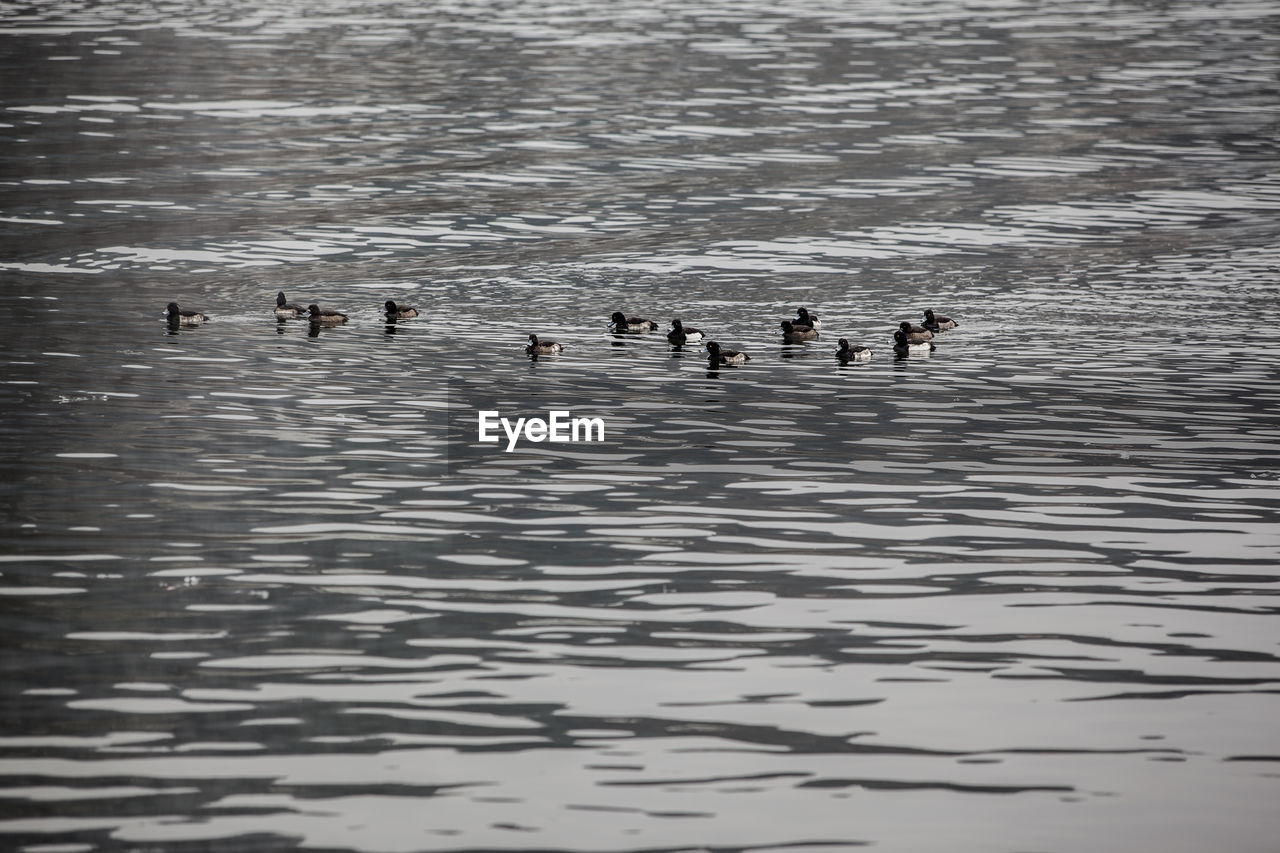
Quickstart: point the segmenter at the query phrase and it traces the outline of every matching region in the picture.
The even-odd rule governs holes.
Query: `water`
[[[1273,851],[1280,827],[1277,632],[1280,389],[1269,327],[1280,306],[1277,14],[1271,3],[1006,4],[738,3],[194,4],[50,3],[1,11],[0,422],[3,472],[0,847],[36,853],[125,850],[500,850]],[[479,410],[516,418],[562,410],[605,420],[603,443],[480,445],[473,440]],[[712,370],[697,346],[672,351],[661,334],[610,337],[606,318],[616,309],[703,328],[751,362]],[[894,358],[890,332],[929,306],[960,321],[929,357]],[[350,312],[347,326],[318,329],[270,313],[277,292]],[[804,304],[825,320],[819,342],[783,347],[777,324]],[[160,315],[170,300],[213,316],[204,327],[169,329]],[[521,350],[530,332],[565,342],[564,354],[530,361]],[[876,349],[870,363],[838,364],[837,338]],[[419,320],[384,323],[385,298],[420,308]]]

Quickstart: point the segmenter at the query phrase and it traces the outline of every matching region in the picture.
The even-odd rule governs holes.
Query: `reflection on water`
[[[1280,393],[1265,324],[1277,307],[1274,9],[1254,2],[1136,7],[823,3],[801,10],[758,4],[384,6],[334,0],[305,9],[47,4],[0,15],[5,77],[0,268],[4,660],[0,832],[14,850],[854,849],[946,850],[1270,850],[1276,833],[1275,638]],[[557,411],[604,420],[604,442],[477,442],[477,412],[548,420]],[[960,321],[927,356],[894,357],[892,331],[931,307]],[[671,347],[663,331],[674,317],[752,360],[712,368],[700,343]],[[278,291],[351,315],[341,327],[274,318]],[[823,316],[819,340],[785,345],[777,328],[803,304]],[[170,300],[211,315],[204,326],[169,328],[160,313]],[[659,320],[654,334],[609,335],[614,310]],[[526,358],[529,333],[565,343],[563,354]],[[876,350],[866,363],[836,359],[839,338]],[[386,299],[418,306],[420,318],[388,322]]]

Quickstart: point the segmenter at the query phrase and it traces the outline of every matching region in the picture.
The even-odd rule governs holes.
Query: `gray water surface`
[[[1279,831],[1280,362],[1270,328],[1280,308],[1280,15],[1271,3],[917,3],[617,2],[204,4],[52,2],[0,11],[0,631],[0,847],[32,853],[100,851],[753,850],[1274,852]],[[603,442],[479,444],[479,411],[517,418],[563,411],[604,421]],[[712,369],[699,345],[673,349],[662,334],[610,335],[614,310],[698,327],[751,361]],[[894,356],[891,331],[931,307],[960,321],[928,355]],[[327,329],[272,316],[276,292],[350,313],[348,324]],[[804,305],[823,318],[818,342],[783,345],[777,327]],[[202,327],[170,328],[160,315],[170,300],[212,315]],[[565,343],[563,355],[526,358],[530,332]],[[839,337],[875,350],[870,362],[837,362]],[[385,299],[419,307],[420,318],[386,323]]]

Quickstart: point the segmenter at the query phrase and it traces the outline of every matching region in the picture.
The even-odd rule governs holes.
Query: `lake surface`
[[[1280,361],[1271,331],[1280,310],[1280,12],[1270,3],[817,2],[491,3],[56,3],[0,9],[0,609],[0,847],[14,851],[877,850],[904,853],[1274,852],[1280,832]],[[478,414],[601,418],[603,441],[478,443]],[[615,310],[696,327],[752,360],[713,368],[698,344],[673,349],[662,333],[610,335]],[[930,308],[959,320],[929,354],[895,357],[892,330]],[[332,329],[272,316],[276,292],[351,315]],[[804,305],[823,319],[819,341],[784,345],[778,325]],[[212,316],[204,326],[170,328],[161,315],[170,300]],[[529,333],[563,342],[562,355],[527,358]],[[834,358],[839,337],[875,350],[868,363]],[[420,318],[386,323],[384,300],[418,307]]]

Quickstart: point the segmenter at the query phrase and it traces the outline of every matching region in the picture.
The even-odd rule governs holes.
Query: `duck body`
[[[641,317],[628,317],[621,311],[612,313],[610,326],[617,333],[645,333],[654,331],[659,327],[656,322]]]
[[[867,347],[859,345],[851,346],[847,340],[842,337],[839,341],[839,349],[835,352],[836,357],[843,362],[850,361],[861,361],[870,360],[873,354],[871,349]]]
[[[930,308],[924,311],[924,320],[923,324],[924,328],[932,332],[939,332],[954,329],[958,327],[958,323],[950,318],[942,316],[937,316]]]
[[[923,343],[931,341],[933,337],[933,333],[922,327],[914,325],[907,321],[903,321],[899,327],[899,331],[905,335],[908,343]],[[894,334],[896,339],[897,333]]]
[[[817,315],[812,314],[804,307],[797,308],[797,318],[792,321],[793,325],[798,325],[809,326],[810,328],[817,329],[822,327]]]
[[[912,342],[909,335],[901,329],[894,332],[895,343],[894,348],[895,354],[902,356],[915,355],[927,355],[937,347],[930,341],[926,340]]]
[[[316,304],[308,305],[309,319],[311,323],[321,325],[339,325],[347,322],[348,318],[346,314],[330,309],[322,309]]]
[[[275,316],[280,319],[290,319],[305,316],[308,312],[307,308],[299,304],[288,302],[283,291],[277,294],[274,312]]]
[[[706,344],[710,363],[714,366],[721,364],[734,365],[744,364],[750,360],[750,356],[743,352],[722,349],[716,341],[711,341]]]
[[[667,335],[668,341],[673,345],[678,346],[682,346],[688,343],[695,343],[703,340],[705,335],[701,330],[691,327],[683,327],[681,319],[674,319],[672,322],[672,329]]]
[[[387,300],[384,305],[386,316],[388,320],[401,319],[409,319],[418,317],[419,313],[416,308],[407,306],[398,306],[396,302],[392,300]]]
[[[783,340],[787,343],[796,343],[819,338],[818,332],[810,326],[798,325],[794,324],[790,321],[784,320],[781,324]]]
[[[208,315],[192,310],[181,310],[176,302],[171,302],[167,305],[166,318],[170,325],[184,325],[189,326],[200,325],[209,319]]]
[[[529,335],[529,343],[525,348],[525,352],[529,355],[547,355],[558,354],[564,350],[564,346],[555,341],[540,341],[536,333]]]

